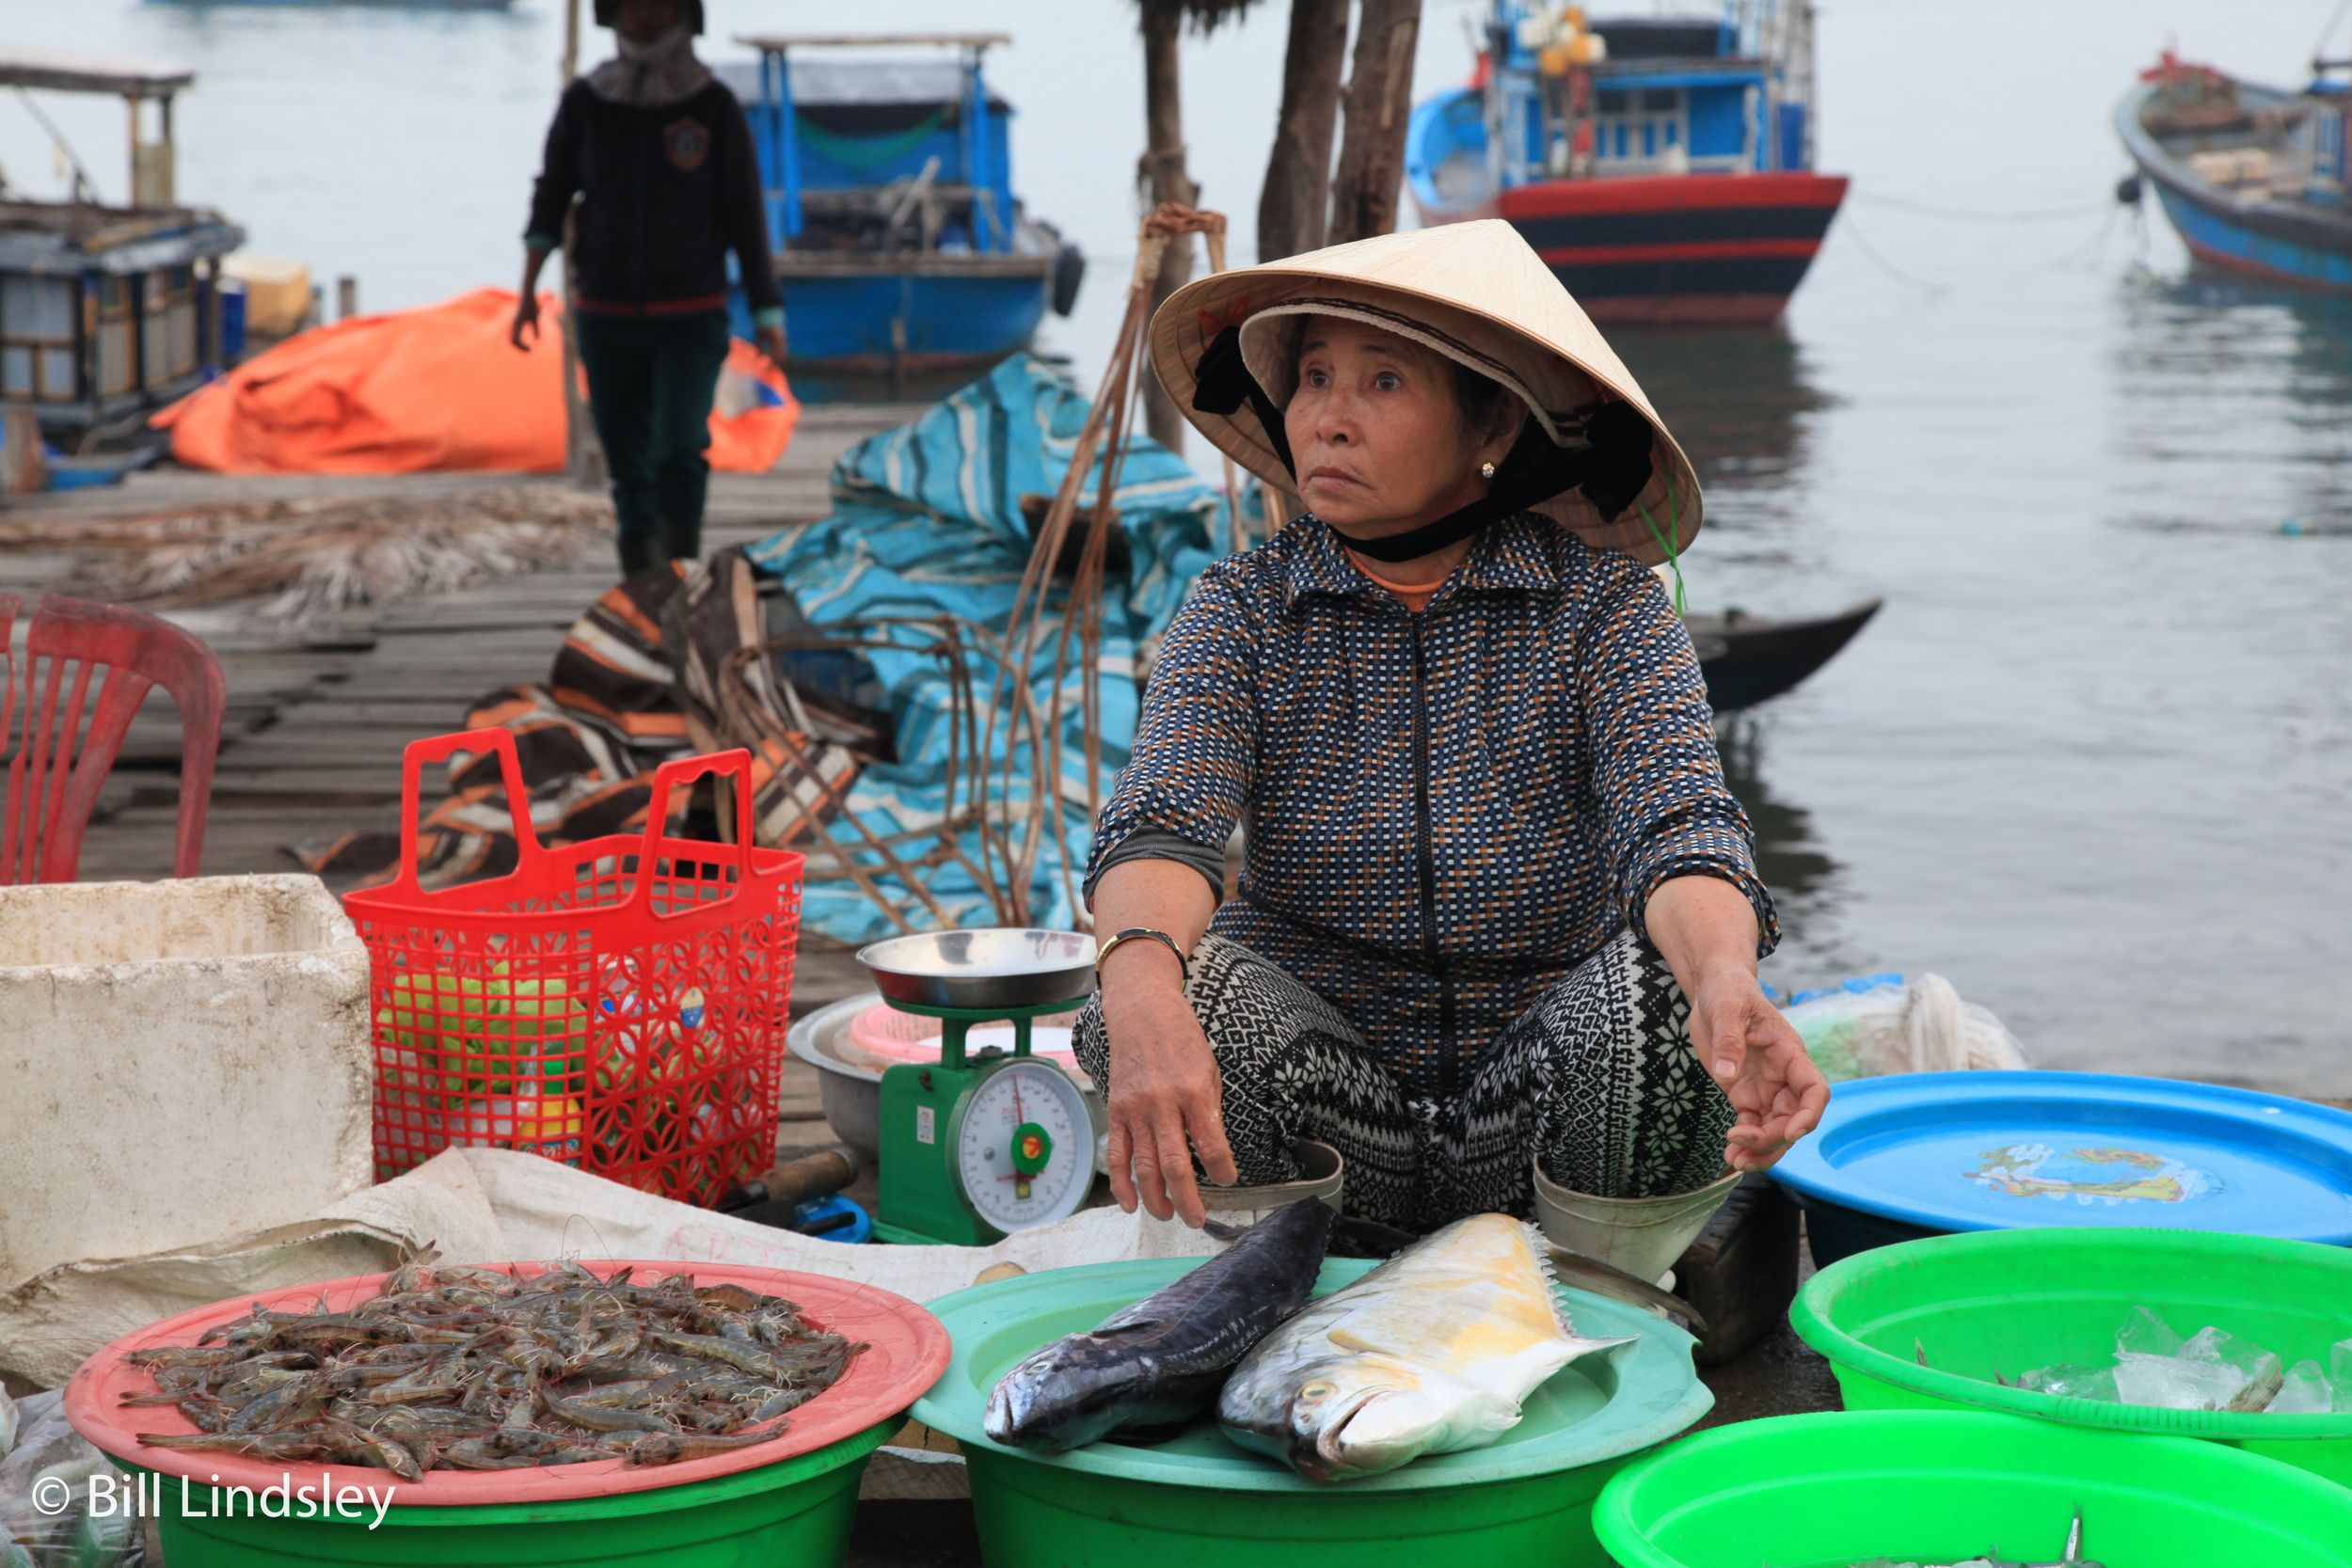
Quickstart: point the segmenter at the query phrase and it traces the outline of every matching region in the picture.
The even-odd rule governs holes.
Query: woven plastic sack
[[[391,883],[346,895],[345,906],[370,953],[375,1063],[373,1158],[379,1181],[402,1174],[449,1148],[495,1148],[535,1153],[662,1196],[705,1206],[771,1164],[799,909],[803,857],[784,851],[666,836],[671,794],[707,774],[734,778],[734,822],[751,822],[750,755],[741,750],[664,763],[654,775],[644,832],[543,847],[523,811],[514,816],[517,864],[503,876],[427,892],[419,886],[416,838],[421,767],[459,751],[498,752],[510,802],[527,802],[513,732],[500,727],[419,741],[405,749],[402,864]]]
[[[8,1411],[11,1441],[0,1441],[0,1564],[50,1568],[137,1568],[146,1560],[129,1480],[103,1452],[75,1433],[63,1413],[61,1392],[40,1392],[13,1402],[0,1390],[0,1408]]]
[[[1909,1072],[2013,1069],[2031,1065],[2024,1048],[1989,1009],[1963,1001],[1944,977],[1925,973],[1908,980],[1899,974],[1875,975],[1823,991],[1804,993],[1784,1010],[1788,1022],[1797,1029],[1815,1063],[1831,1082]]]

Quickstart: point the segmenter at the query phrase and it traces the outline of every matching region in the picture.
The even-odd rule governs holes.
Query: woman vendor
[[[1767,1165],[1820,1120],[1829,1089],[1756,977],[1778,933],[1744,814],[1724,787],[1694,647],[1647,563],[1677,554],[1700,527],[1701,495],[1688,461],[1580,308],[1507,222],[1484,220],[1370,240],[1195,281],[1157,312],[1150,346],[1160,379],[1207,438],[1306,509],[1260,548],[1212,565],[1168,630],[1151,673],[1135,750],[1099,822],[1087,886],[1100,944],[1100,993],[1077,1024],[1076,1055],[1108,1095],[1110,1180],[1121,1207],[1203,1222],[1198,1180],[1254,1185],[1295,1179],[1292,1140],[1311,1137],[1342,1151],[1349,1213],[1420,1232],[1476,1212],[1531,1212],[1534,1169],[1574,1192],[1611,1199],[1671,1196]],[[1236,896],[1225,899],[1223,848],[1237,823],[1248,832]]]

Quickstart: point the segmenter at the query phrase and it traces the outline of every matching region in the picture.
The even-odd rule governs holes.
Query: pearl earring
[[[1490,483],[1496,475],[1496,467],[1492,462],[1483,464],[1481,469],[1482,477]]]

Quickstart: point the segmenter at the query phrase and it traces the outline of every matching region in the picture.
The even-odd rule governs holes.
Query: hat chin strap
[[[1534,421],[1528,421],[1482,498],[1424,526],[1404,533],[1370,539],[1343,535],[1351,551],[1383,562],[1399,562],[1431,555],[1478,532],[1489,523],[1524,511],[1579,486],[1603,523],[1614,520],[1637,498],[1651,477],[1653,434],[1648,421],[1629,403],[1601,404],[1583,421],[1588,447],[1574,449],[1556,446]],[[1205,349],[1196,370],[1195,411],[1231,418],[1248,402],[1286,471],[1297,474],[1281,414],[1243,362],[1237,325],[1223,328]]]

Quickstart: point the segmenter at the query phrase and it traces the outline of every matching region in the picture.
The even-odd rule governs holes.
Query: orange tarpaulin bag
[[[518,353],[507,340],[516,295],[487,287],[421,309],[352,318],[297,335],[154,415],[151,424],[172,431],[172,456],[184,465],[230,473],[374,473],[446,469],[557,471],[565,464],[560,306],[552,295],[541,295],[543,330],[530,350]],[[732,343],[710,421],[712,467],[727,471],[762,472],[783,455],[800,412],[781,372],[747,342]]]

